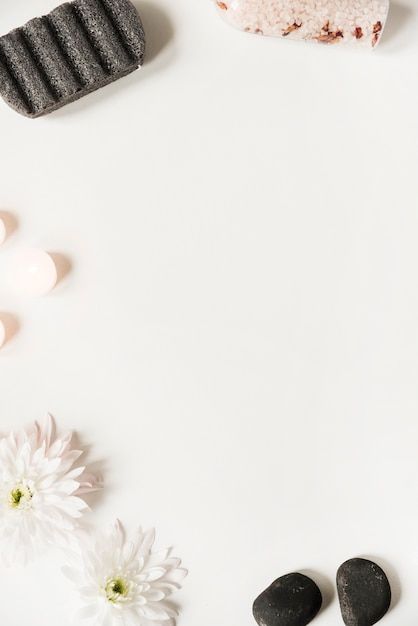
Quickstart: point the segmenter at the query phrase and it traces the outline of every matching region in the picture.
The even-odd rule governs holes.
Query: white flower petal
[[[94,603],[98,611],[96,621],[97,626],[170,626],[177,612],[166,602],[166,597],[172,593],[184,577],[186,571],[178,567],[180,559],[169,557],[169,550],[163,550],[154,553],[150,552],[154,539],[154,531],[138,532],[135,544],[127,537],[119,519],[107,532],[97,533],[96,537],[83,540],[80,545],[76,568],[71,567],[69,573],[79,592],[81,600],[89,607]]]
[[[188,570],[183,568],[177,568],[179,569],[172,570],[166,574],[165,579],[166,580],[170,582],[174,583],[178,585],[181,583],[188,574]]]
[[[158,580],[163,577],[166,573],[166,570],[163,568],[155,567],[141,574],[140,579],[143,581],[152,582]]]
[[[172,616],[168,608],[163,605],[153,604],[148,604],[142,607],[142,612],[144,616],[148,619],[153,620],[159,620],[164,621],[170,619]]]
[[[159,589],[153,588],[149,590],[149,591],[145,593],[146,600],[150,602],[158,602],[164,599],[165,597],[165,593]]]
[[[2,554],[6,562],[12,562],[16,559],[32,557],[41,552],[51,543],[62,544],[65,540],[71,543],[75,524],[74,520],[80,517],[88,508],[84,500],[78,497],[82,483],[84,492],[93,490],[83,477],[82,482],[75,480],[84,474],[85,467],[73,467],[82,452],[71,449],[71,433],[57,438],[54,420],[48,415],[41,425],[34,423],[28,429],[10,433],[7,437],[0,438],[0,535],[10,539],[2,545]]]

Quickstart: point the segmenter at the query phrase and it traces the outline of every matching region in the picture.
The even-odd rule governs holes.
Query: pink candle
[[[24,296],[38,296],[45,295],[53,289],[57,281],[57,272],[55,264],[50,255],[43,250],[35,248],[27,248],[19,251],[14,256],[11,274],[12,286],[17,293]]]
[[[7,232],[5,224],[3,219],[0,216],[0,245],[4,242],[7,236]]]
[[[4,323],[0,319],[0,348],[4,345],[6,337],[6,332]]]

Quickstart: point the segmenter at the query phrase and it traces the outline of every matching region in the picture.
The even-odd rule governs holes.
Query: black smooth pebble
[[[369,560],[360,558],[355,558],[347,561],[340,566],[337,575],[337,587],[343,620],[346,626],[371,626],[383,618],[389,609],[391,601],[391,588],[385,572],[375,563]]]
[[[314,581],[305,575],[298,573],[291,573],[276,579],[255,601],[253,607],[253,615],[259,626],[305,626],[311,622],[318,613],[322,604],[322,594]]]

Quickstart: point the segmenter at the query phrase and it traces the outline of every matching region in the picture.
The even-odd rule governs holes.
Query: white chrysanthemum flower
[[[101,533],[87,544],[81,546],[80,554],[76,556],[72,564],[63,568],[64,574],[77,585],[84,605],[77,615],[78,619],[87,618],[98,626],[152,626],[172,624],[177,612],[167,599],[174,591],[180,588],[183,579],[188,572],[180,567],[181,559],[170,557],[170,550],[152,551],[155,535],[153,530],[145,532],[140,528],[132,541],[127,540],[122,525],[118,520],[108,532]]]
[[[53,419],[48,415],[41,425],[36,422],[27,429],[13,432],[0,440],[0,549],[6,563],[26,562],[42,551],[50,544],[64,545],[70,540],[80,518],[88,506],[79,495],[97,488],[92,477],[86,475],[84,466],[74,466],[82,452],[71,448],[72,432],[57,436]]]

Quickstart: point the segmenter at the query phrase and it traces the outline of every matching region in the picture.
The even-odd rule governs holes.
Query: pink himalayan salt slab
[[[214,0],[220,12],[230,24],[244,31],[262,35],[280,37],[299,40],[311,40],[319,43],[330,44],[348,43],[374,48],[379,42],[389,13],[389,0]]]

